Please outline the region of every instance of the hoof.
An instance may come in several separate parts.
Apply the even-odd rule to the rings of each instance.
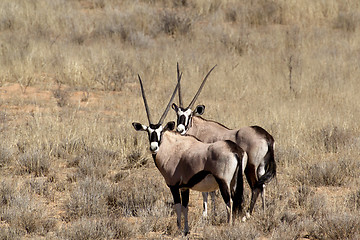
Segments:
[[[251,215],[250,216],[249,212],[246,212],[245,216],[242,217],[242,222],[244,222],[249,219],[250,219]]]

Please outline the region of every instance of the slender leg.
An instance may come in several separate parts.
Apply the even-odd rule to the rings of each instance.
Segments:
[[[249,211],[250,215],[252,214],[254,207],[255,204],[259,194],[261,191],[262,190],[258,188],[254,188],[253,190],[252,188],[252,193],[250,206]]]
[[[173,196],[175,209],[177,216],[177,225],[180,231],[181,231],[181,200],[179,190],[180,189],[176,186],[170,186],[170,189]]]
[[[248,163],[248,164],[245,169],[245,173],[246,177],[251,189],[251,200],[248,212],[247,211],[246,215],[248,219],[252,213],[254,206],[258,197],[259,191],[261,189],[256,189],[255,186],[257,179],[256,180],[256,175],[255,166],[251,164]]]
[[[216,205],[215,201],[216,202],[215,200],[216,196],[216,192],[214,191],[212,192],[210,192],[211,199],[212,201],[211,200],[212,204],[212,215],[215,216],[216,216]]]
[[[263,161],[259,166],[257,171],[258,173],[258,179],[265,174],[265,164]],[[262,201],[263,213],[265,213],[265,184],[262,185],[261,193]]]
[[[220,192],[226,205],[228,219],[228,223],[231,224],[232,224],[232,208],[233,202],[231,198],[230,188],[227,183],[223,180],[216,178],[216,180],[219,186]]]
[[[208,192],[202,192],[203,200],[203,214],[202,212],[203,218],[207,218],[207,206]]]
[[[265,184],[263,184],[263,188],[261,192],[261,193],[262,198],[263,210],[264,215],[266,211],[265,196]]]
[[[189,232],[188,219],[188,211],[189,193],[189,189],[181,191],[182,205],[182,210],[184,217],[184,232],[186,236]]]

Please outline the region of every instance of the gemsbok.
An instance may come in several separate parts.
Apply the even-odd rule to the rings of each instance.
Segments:
[[[230,140],[234,142],[246,152],[248,156],[248,160],[244,172],[252,192],[250,206],[246,217],[250,217],[259,194],[261,192],[262,199],[263,211],[265,211],[265,184],[271,181],[276,175],[276,165],[274,157],[274,138],[265,130],[258,126],[243,127],[235,130],[228,128],[217,122],[205,119],[199,116],[203,114],[205,109],[205,105],[198,105],[193,111],[192,109],[209,75],[215,67],[215,65],[207,74],[203,80],[201,85],[188,107],[184,107],[182,99],[180,85],[178,91],[179,101],[179,107],[173,102],[172,107],[175,111],[177,115],[177,132],[183,135],[190,135],[195,137],[201,141],[206,143],[210,143],[222,140]],[[204,196],[204,211],[206,216],[206,211],[207,193]],[[177,64],[178,82],[180,84],[180,76],[179,67]]]
[[[138,76],[149,125],[147,126],[140,123],[134,122],[132,124],[136,131],[147,131],[150,145],[150,150],[156,166],[164,178],[166,183],[170,189],[174,200],[174,204],[177,217],[177,226],[181,230],[181,212],[184,216],[184,231],[185,235],[189,233],[188,216],[189,189],[204,192],[213,191],[219,189],[226,205],[228,222],[231,224],[237,213],[242,213],[243,190],[242,169],[242,161],[247,162],[247,154],[239,147],[234,143],[230,141],[219,141],[215,143],[204,143],[192,136],[184,136],[174,131],[175,125],[174,121],[168,122],[163,128],[163,122],[168,112],[179,85],[180,79],[165,110],[157,124],[152,122],[141,78]]]

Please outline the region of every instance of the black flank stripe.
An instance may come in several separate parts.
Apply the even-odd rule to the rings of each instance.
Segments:
[[[212,174],[208,171],[201,171],[197,173],[192,177],[190,179],[187,184],[182,184],[178,187],[183,188],[191,188],[196,185],[196,184],[200,182],[209,174]]]

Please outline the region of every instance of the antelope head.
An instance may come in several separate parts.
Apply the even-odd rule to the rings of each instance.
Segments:
[[[167,106],[159,121],[155,125],[152,121],[150,113],[145,94],[143,86],[142,81],[139,75],[138,76],[141,88],[141,91],[148,120],[149,124],[148,126],[142,124],[137,122],[133,122],[132,124],[136,131],[145,131],[149,134],[148,135],[150,146],[150,150],[152,154],[156,154],[159,150],[162,138],[162,134],[167,130],[173,130],[175,126],[175,122],[174,121],[168,122],[163,128],[163,122],[169,110],[171,104],[174,98],[180,82],[180,79],[178,82],[173,93]]]
[[[216,65],[209,71],[203,80],[201,85],[194,97],[188,106],[189,107],[184,107],[182,101],[181,90],[180,85],[180,81],[182,74],[180,74],[179,68],[179,64],[177,64],[177,72],[178,86],[179,106],[177,106],[174,102],[172,105],[173,110],[176,112],[177,116],[177,132],[182,133],[180,134],[185,134],[191,126],[191,119],[193,115],[201,115],[203,114],[205,110],[205,106],[203,105],[199,105],[194,109],[192,109],[194,105],[195,102],[200,94],[201,91],[208,77],[213,70],[216,66]]]

